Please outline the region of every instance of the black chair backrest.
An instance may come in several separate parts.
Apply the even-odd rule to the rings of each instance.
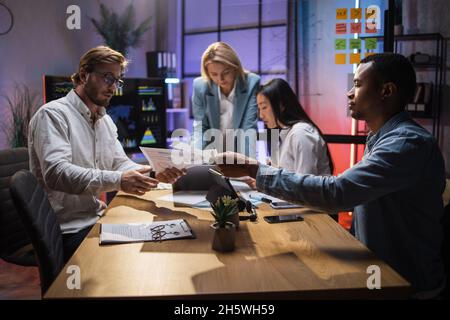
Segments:
[[[41,289],[43,295],[64,266],[63,247],[62,235],[59,223],[47,197],[47,194],[32,173],[26,170],[21,170],[12,176],[10,189],[12,198],[16,206],[18,212],[28,232],[35,250],[38,262],[41,282]]]
[[[10,181],[13,174],[20,170],[29,168],[29,158],[27,148],[17,148],[13,149],[0,150],[0,257],[9,262],[24,265],[36,265],[36,263],[29,236],[18,214],[11,198],[9,189],[10,185]]]
[[[447,284],[446,288],[445,293],[446,298],[450,298],[450,204],[446,204],[448,205],[444,208],[443,224],[444,230],[443,253],[443,257],[445,272],[447,279]]]

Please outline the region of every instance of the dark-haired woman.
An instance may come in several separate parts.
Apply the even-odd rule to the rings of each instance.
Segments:
[[[276,78],[261,86],[257,92],[257,103],[260,117],[269,129],[279,129],[280,142],[278,159],[272,158],[272,164],[296,173],[320,175],[328,175],[333,174],[333,163],[326,143],[320,130],[306,113],[299,102],[297,97],[287,82],[282,79]]]

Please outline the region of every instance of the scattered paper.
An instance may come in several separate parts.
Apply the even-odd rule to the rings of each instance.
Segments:
[[[179,219],[175,220],[161,221],[149,223],[112,224],[101,224],[100,239],[100,244],[126,243],[150,241],[159,241],[173,239],[194,238],[194,235],[188,223],[183,219]]]
[[[164,200],[162,201],[172,202],[176,204],[191,206],[203,206],[204,201],[206,201],[206,195],[208,191],[180,191],[173,193],[169,194],[159,197],[158,200]],[[208,204],[209,206],[209,201]]]

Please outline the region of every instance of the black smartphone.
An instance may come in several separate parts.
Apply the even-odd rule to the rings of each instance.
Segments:
[[[302,221],[304,220],[300,215],[296,214],[290,214],[288,215],[283,215],[265,216],[264,219],[269,223],[281,223],[285,222]]]

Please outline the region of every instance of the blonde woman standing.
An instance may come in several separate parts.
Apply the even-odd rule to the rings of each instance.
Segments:
[[[202,55],[201,64],[201,77],[195,79],[193,83],[193,91],[192,102],[194,118],[194,130],[203,135],[208,129],[218,129],[225,135],[227,129],[241,129],[245,130],[252,129],[257,130],[257,105],[255,92],[259,86],[260,78],[258,75],[245,71],[236,53],[231,46],[223,42],[215,42],[208,47]],[[203,141],[201,146],[204,147],[207,141]],[[246,147],[246,153],[251,150]]]

